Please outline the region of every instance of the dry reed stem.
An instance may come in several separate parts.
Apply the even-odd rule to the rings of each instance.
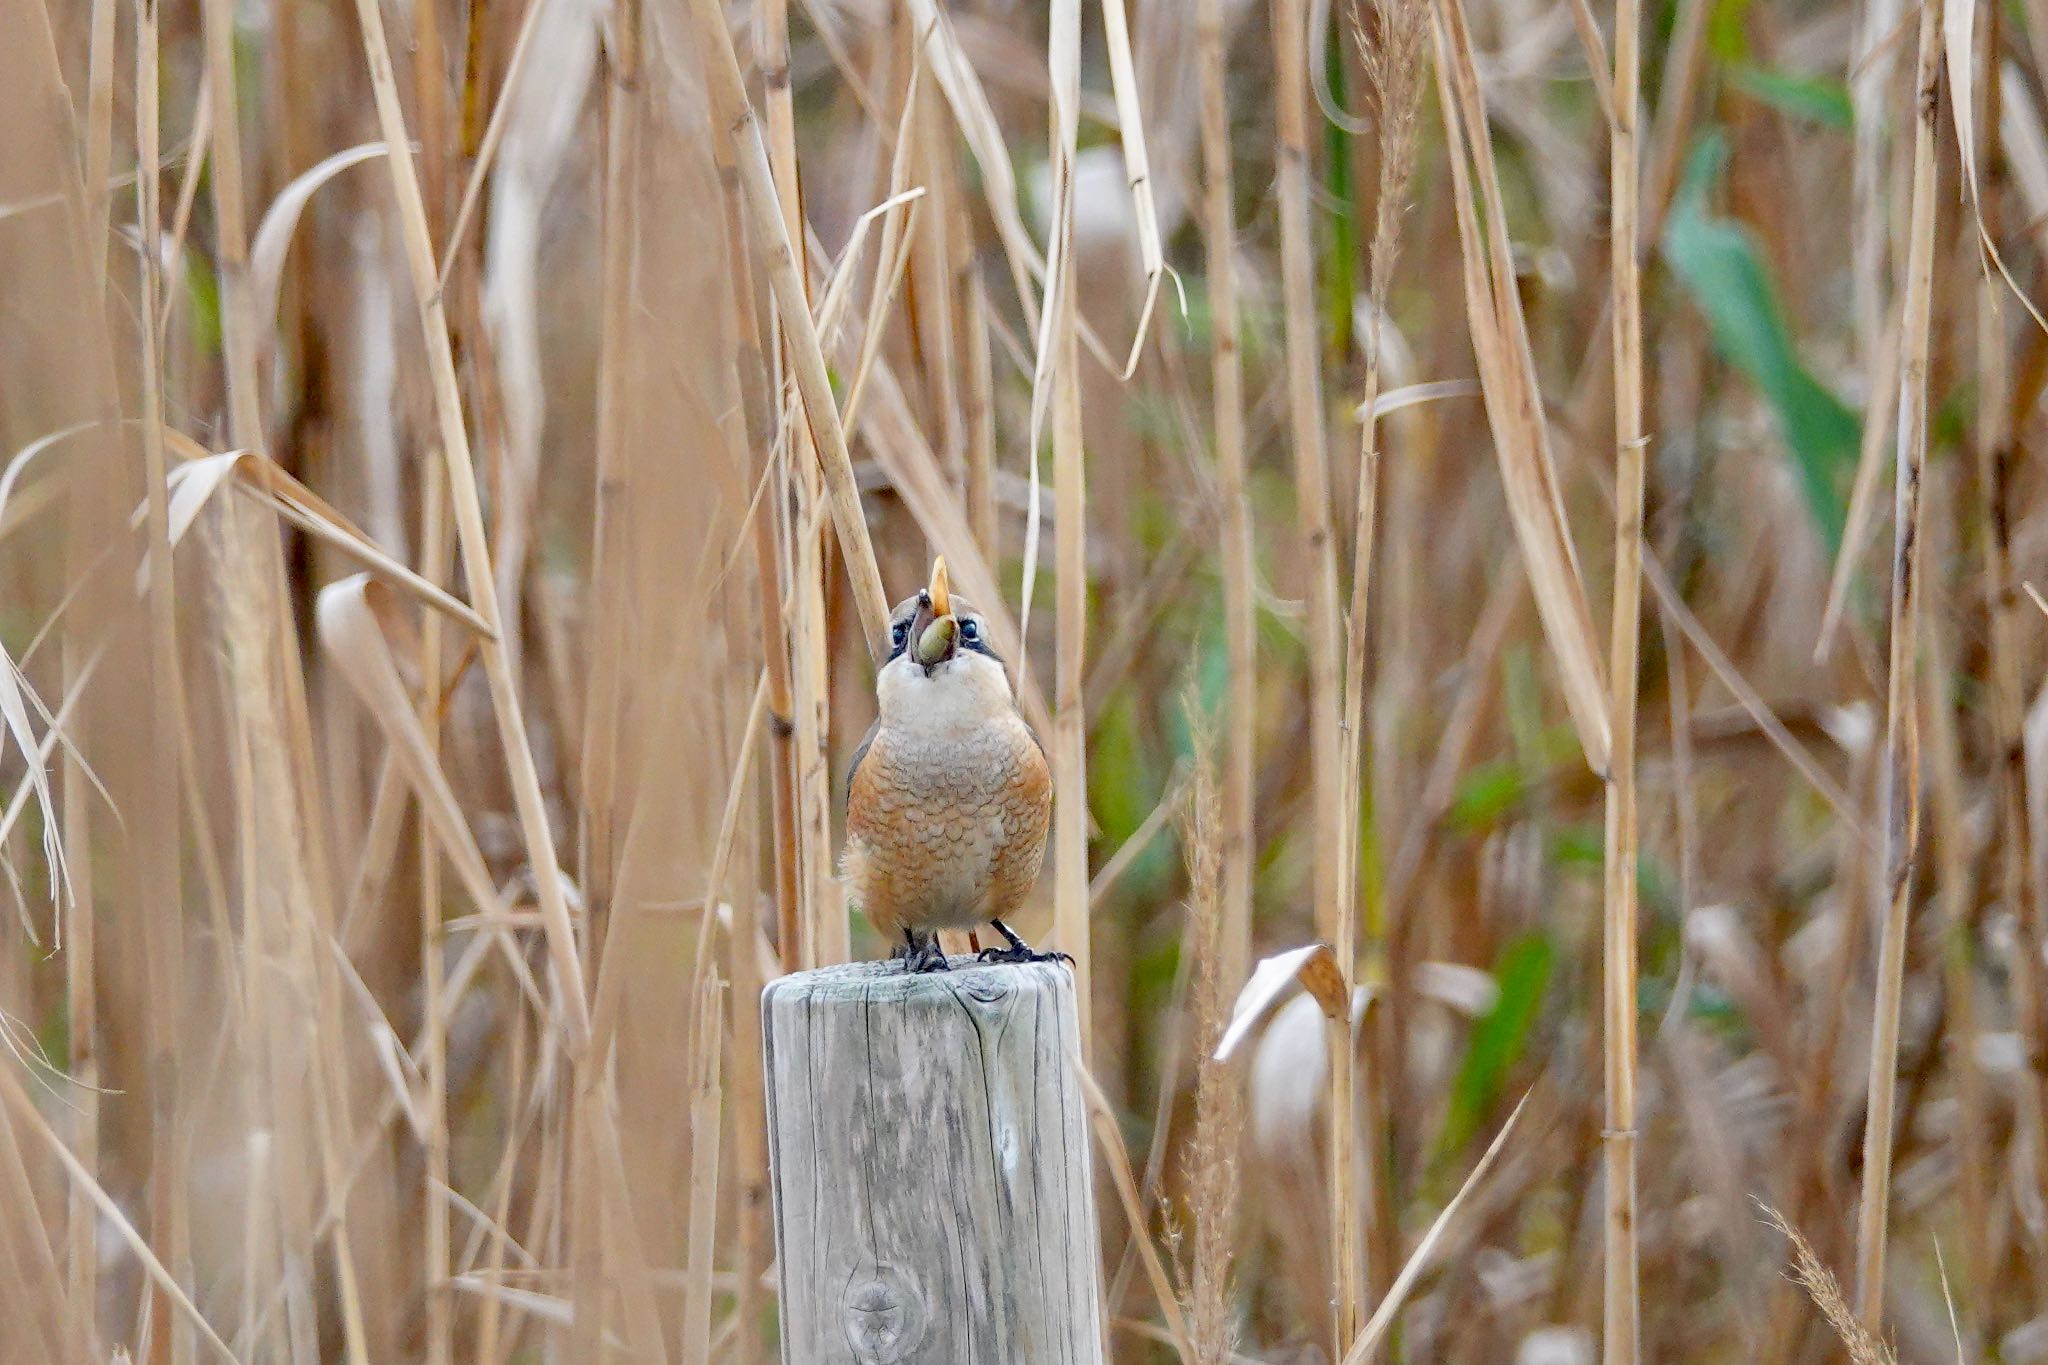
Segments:
[[[1055,673],[1052,762],[1055,789],[1054,836],[1054,941],[1072,957],[1077,998],[1084,1003],[1079,1021],[1083,1062],[1093,1062],[1092,975],[1088,910],[1088,786],[1084,685],[1088,603],[1086,498],[1073,253],[1073,166],[1078,135],[1080,72],[1080,0],[1054,0],[1049,30],[1047,63],[1053,75],[1047,138],[1053,167],[1055,220],[1047,253],[1049,288],[1041,338],[1040,371],[1034,378],[1034,408],[1040,400],[1040,385],[1050,386],[1057,525]]]
[[[1611,752],[1606,807],[1604,869],[1603,1047],[1606,1101],[1604,1239],[1604,1358],[1608,1365],[1630,1365],[1640,1357],[1640,1294],[1636,1173],[1637,963],[1638,822],[1635,759],[1640,641],[1642,528],[1647,442],[1643,412],[1643,334],[1639,247],[1640,0],[1616,0],[1614,89],[1610,111],[1610,247],[1612,271],[1616,470],[1614,583],[1609,667]]]
[[[786,338],[795,380],[812,439],[816,441],[833,523],[839,537],[871,659],[885,657],[889,606],[864,518],[846,440],[807,299],[800,249],[803,236],[790,230],[724,18],[717,0],[690,0],[716,122],[733,145],[748,214]]]
[[[1427,1270],[1433,1253],[1470,1195],[1482,1184],[1526,1108],[1530,1095],[1524,1095],[1457,1191],[1433,1221],[1365,1325],[1341,1356],[1342,1365],[1361,1365],[1372,1358],[1386,1340],[1421,1275]]]
[[[138,166],[136,230],[145,247],[139,254],[139,303],[144,324],[136,329],[141,347],[142,440],[147,494],[147,573],[152,685],[149,709],[151,765],[161,784],[140,832],[149,843],[143,855],[155,870],[143,911],[153,925],[152,942],[170,951],[182,951],[174,928],[183,912],[179,812],[179,658],[171,543],[162,364],[154,328],[147,323],[157,315],[161,284],[156,246],[160,231],[160,176],[158,11],[156,0],[137,0],[134,111]],[[157,1168],[159,1182],[177,1178],[172,1169]],[[97,1097],[91,1115],[97,1123]],[[88,902],[87,917],[97,912]],[[175,1235],[167,1245],[180,1246]]]
[[[599,319],[592,584],[609,604],[627,574],[623,527],[631,489],[626,431],[637,226],[637,196],[644,86],[642,6],[627,0],[615,10],[605,51],[602,182],[603,207],[599,249]],[[597,915],[606,917],[604,937],[592,933],[590,947],[598,980],[602,983],[618,863],[619,783],[628,624],[617,611],[600,611],[589,635],[594,664],[587,685],[581,760],[585,814],[580,848],[584,896]],[[582,1345],[588,1345],[595,1268],[585,1262],[576,1284]],[[606,1056],[601,1042],[594,1055]]]
[[[1833,814],[1866,849],[1877,850],[1877,835],[1860,816],[1855,799],[1821,765],[1775,713],[1768,702],[1744,676],[1687,605],[1654,553],[1644,550],[1641,572],[1663,610],[1669,612],[1684,636],[1767,739],[1813,789],[1827,802]]]
[[[1884,327],[1877,344],[1870,391],[1863,410],[1857,465],[1836,558],[1813,657],[1817,663],[1827,657],[1846,607],[1849,584],[1867,540],[1885,439],[1891,428],[1886,410],[1897,391],[1899,354],[1898,319],[1893,317]]]
[[[1364,806],[1368,783],[1364,772],[1366,680],[1373,568],[1376,556],[1381,453],[1380,428],[1387,328],[1391,328],[1390,297],[1418,144],[1418,116],[1429,21],[1428,0],[1376,0],[1377,39],[1369,38],[1356,7],[1349,23],[1364,66],[1379,133],[1379,167],[1367,292],[1373,318],[1364,342],[1366,369],[1360,406],[1360,433],[1351,582],[1345,624],[1340,773],[1346,794],[1338,885],[1347,909],[1340,922],[1339,954],[1348,978],[1359,973],[1355,920],[1358,907],[1367,903],[1361,875]],[[1387,1270],[1394,1222],[1388,1214],[1385,1116],[1392,1112],[1391,1097],[1382,1091],[1367,1094],[1370,1121],[1365,1124],[1369,1156],[1363,1215],[1366,1246],[1364,1281],[1368,1291],[1378,1293]],[[1387,1071],[1377,1032],[1367,1029],[1368,1055],[1378,1059],[1371,1070],[1373,1085],[1384,1088]],[[1379,961],[1386,962],[1384,918],[1367,926]]]
[[[1127,181],[1132,196],[1141,262],[1146,284],[1133,339],[1119,378],[1128,382],[1134,374],[1145,344],[1164,275],[1164,258],[1144,129],[1145,123],[1133,58],[1125,0],[1101,0],[1105,39]]]
[[[1898,1050],[1908,926],[1920,824],[1920,767],[1917,699],[1919,597],[1923,563],[1922,486],[1927,445],[1936,183],[1934,147],[1942,41],[1942,0],[1928,0],[1921,9],[1916,70],[1912,202],[1901,329],[1901,365],[1894,514],[1895,520],[1884,768],[1886,907],[1877,969],[1857,1237],[1856,1317],[1872,1334],[1879,1330],[1883,1314],[1885,1261],[1889,1222]]]
[[[238,1358],[212,1327],[147,1241],[132,1224],[120,1206],[89,1173],[43,1118],[31,1097],[22,1089],[19,1077],[11,1065],[0,1066],[0,1099],[13,1110],[20,1128],[35,1135],[63,1167],[71,1183],[85,1190],[99,1214],[142,1265],[151,1283],[180,1323],[188,1327],[222,1358],[232,1363]]]
[[[710,1361],[710,1326],[718,1203],[721,1124],[721,1034],[723,982],[708,976],[699,984],[694,1081],[688,1110],[691,1134],[687,1245],[680,1357],[685,1363]]]
[[[444,1286],[451,1273],[448,1214],[433,1191],[449,1187],[447,1004],[440,977],[445,944],[442,927],[441,862],[432,832],[423,822],[418,835],[420,948],[425,1043],[423,1141],[426,1160],[422,1175],[423,1261],[426,1284],[426,1349],[429,1365],[443,1365],[452,1358],[452,1302]],[[422,516],[419,534],[421,570],[428,583],[440,585],[452,569],[446,500],[445,466],[430,459],[422,461]],[[439,700],[444,686],[441,624],[432,613],[421,617],[418,665],[421,683],[419,718],[428,760],[438,764],[441,735]]]
[[[85,243],[97,295],[103,298],[108,275],[107,260],[113,191],[111,180],[115,86],[116,0],[92,0],[89,20],[86,147],[84,159]],[[158,174],[157,157],[144,153],[138,140],[138,194],[142,174]],[[138,49],[145,45],[139,24],[137,36]]]
[[[2024,659],[2019,627],[2024,611],[2015,585],[2013,531],[2018,511],[2014,483],[2022,457],[2014,428],[2013,389],[2001,286],[1984,271],[1977,285],[1978,394],[1975,473],[1979,496],[1986,622],[1985,654],[1997,813],[1999,900],[2014,916],[2020,933],[2010,965],[2017,1028],[2030,1059],[2048,1056],[2048,999],[2044,999],[2042,944],[2048,940],[2048,910],[2035,843],[2026,771]],[[2003,226],[2007,185],[2000,115],[2004,92],[1995,77],[1999,18],[1995,13],[1984,34],[1986,75],[1980,86],[1989,173],[1977,192],[1987,235]],[[2028,1143],[2034,1185],[2048,1191],[2048,1075],[2037,1065],[2026,1068],[2014,1096]],[[1967,1295],[1982,1293],[1984,1250],[1973,1237],[1966,1242]],[[2048,1271],[2036,1256],[2036,1288],[2042,1290]],[[1981,1077],[1969,1067],[1967,1088],[1981,1090]],[[1964,1181],[1982,1180],[1983,1169],[1971,1171],[1966,1160]],[[1966,1220],[1966,1227],[1983,1228],[1985,1221]],[[1952,86],[1956,54],[1949,54]]]
[[[508,664],[480,498],[427,220],[395,81],[381,12],[374,0],[356,0],[363,44],[383,136],[420,326],[426,346],[441,453],[447,465],[457,532],[472,607],[492,630],[479,644],[500,740],[542,915],[572,1056],[579,1056],[589,1036],[589,1016],[575,934],[526,730],[517,682]],[[223,93],[216,92],[224,107],[231,107]]]
[[[1177,1294],[1149,1230],[1133,1172],[1117,1124],[1114,1108],[1081,1058],[1071,1059],[1079,1077],[1096,1141],[1108,1165],[1111,1182],[1120,1201],[1133,1239],[1165,1322],[1173,1347],[1184,1365],[1194,1365],[1196,1358]]]
[[[331,971],[313,947],[313,920],[332,882],[314,787],[316,768],[294,622],[285,603],[283,558],[276,527],[230,510],[224,525],[227,596],[223,634],[234,691],[232,734],[237,764],[237,826],[242,847],[244,987],[259,1037],[256,1067],[270,1072],[248,1078],[252,1113],[270,1113],[291,1160],[302,1160],[303,1125],[311,1118],[310,1155],[329,1190],[340,1185],[335,1130],[328,1120],[345,1116]],[[211,169],[221,341],[230,440],[242,449],[260,451],[266,443],[260,408],[259,325],[253,299],[232,8],[221,0],[208,0],[201,6],[206,82],[218,115],[213,121]],[[345,1208],[324,1231],[332,1246],[335,1290],[347,1359],[362,1362],[369,1354],[361,1288]],[[297,1052],[273,1020],[285,997],[269,974],[281,968],[312,995],[291,1001],[299,1012],[313,1005],[306,1050]],[[312,1250],[295,1186],[280,1180],[276,1231],[281,1246],[309,1256]],[[160,968],[171,979],[166,1008],[182,1004],[184,964],[177,920],[170,920]],[[166,1209],[162,1239],[176,1265],[191,1255],[189,1210]],[[312,1331],[310,1292],[300,1287],[287,1323],[296,1351]],[[187,1139],[192,1131],[176,1096],[167,1128]],[[187,1170],[171,1142],[162,1169]],[[184,1200],[183,1182],[163,1195]],[[251,1164],[252,1195],[262,1172]]]
[[[1930,737],[1930,810],[1944,925],[1940,952],[1948,1025],[1961,1058],[1955,1075],[1958,1203],[1963,1228],[1989,1230],[1993,1162],[1987,1137],[1985,1079],[1974,1058],[1980,1041],[1973,920],[1974,901],[1979,885],[1965,810],[1965,777],[1956,706],[1949,700],[1959,694],[1952,668],[1951,626],[1944,607],[1929,594],[1923,601],[1929,685],[1921,690]],[[1973,1339],[1986,1319],[1982,1298],[1990,1281],[1991,1239],[1981,1232],[1965,1238],[1965,1302]]]
[[[566,0],[533,0],[526,7],[492,110],[465,183],[458,209],[443,244],[436,273],[441,289],[447,288],[466,233],[480,201],[483,184],[495,162],[497,151],[504,135],[515,92],[524,74],[540,19],[550,4],[560,4]]]
[[[1211,319],[1211,374],[1225,643],[1228,677],[1219,843],[1223,878],[1216,969],[1225,989],[1234,993],[1245,979],[1251,958],[1255,799],[1253,764],[1257,723],[1256,639],[1252,597],[1256,572],[1248,495],[1246,491],[1242,364],[1240,359],[1233,173],[1227,116],[1221,0],[1198,0],[1196,26],[1201,82],[1204,240]]]
[[[1340,883],[1348,803],[1342,758],[1336,570],[1314,291],[1314,246],[1308,213],[1311,176],[1306,61],[1308,38],[1303,0],[1277,0],[1271,7],[1282,303],[1286,362],[1288,432],[1296,493],[1296,518],[1307,567],[1308,675],[1313,825],[1313,911],[1317,934],[1334,945],[1346,980],[1354,972],[1356,901]],[[1354,1334],[1360,1313],[1359,1255],[1346,1183],[1353,1165],[1354,1137],[1349,1104],[1339,1108],[1334,1091],[1328,1115],[1335,1350]],[[1333,1088],[1348,1068],[1332,1065]]]
[[[1232,1357],[1237,1343],[1233,1238],[1238,1224],[1239,1161],[1244,1115],[1239,1083],[1213,1054],[1227,1023],[1234,982],[1224,974],[1223,935],[1229,927],[1223,896],[1224,827],[1213,768],[1213,736],[1191,697],[1184,708],[1189,718],[1194,759],[1189,798],[1180,809],[1181,835],[1190,884],[1188,908],[1194,927],[1189,937],[1194,959],[1191,1021],[1196,1032],[1197,1075],[1194,1132],[1186,1152],[1188,1199],[1195,1230],[1192,1267],[1182,1273],[1184,1313],[1195,1365],[1221,1365]]]

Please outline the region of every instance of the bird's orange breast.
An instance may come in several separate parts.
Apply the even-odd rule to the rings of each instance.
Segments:
[[[1043,752],[1022,719],[1012,714],[962,732],[935,732],[907,725],[879,727],[849,786],[848,841],[843,864],[852,901],[884,935],[893,937],[900,929],[964,928],[1012,913],[1027,895],[1040,869],[1050,814],[1053,785]]]

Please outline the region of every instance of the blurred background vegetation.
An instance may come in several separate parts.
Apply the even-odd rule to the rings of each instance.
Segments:
[[[773,1360],[777,1353],[756,998],[769,975],[885,951],[837,890],[840,775],[873,713],[869,562],[893,600],[942,552],[994,627],[1057,766],[1065,816],[1023,934],[1076,955],[1086,981],[1090,1056],[1142,1185],[1144,1228],[1102,1194],[1112,1359],[1169,1360],[1180,1302],[1192,1359],[1324,1360],[1374,1306],[1519,1100],[1528,1107],[1404,1298],[1384,1359],[1590,1362],[1602,1342],[1606,1023],[1602,955],[1634,865],[1638,1292],[1644,1360],[1879,1359],[1800,1287],[1774,1208],[1847,1287],[1855,1282],[1874,1020],[1898,1022],[1881,1338],[1903,1359],[2048,1360],[2048,1058],[2039,999],[2048,800],[2040,577],[2048,547],[2039,461],[2048,331],[2033,314],[2048,240],[2048,11],[1946,0],[1929,104],[1915,87],[1920,11],[1895,0],[1652,0],[1640,10],[1640,350],[1615,352],[1611,148],[1619,15],[1572,0],[740,0],[0,0],[0,846],[10,925],[0,957],[0,1355],[11,1360]],[[1252,960],[1325,938],[1357,994],[1355,1111],[1341,1133],[1364,1298],[1332,1315],[1327,1039],[1310,996],[1282,1002],[1238,1060],[1197,1065]],[[1646,462],[1640,668],[1604,715],[1618,489],[1632,451]],[[1640,847],[1609,842],[1600,735],[1628,713]],[[1887,823],[1915,811],[1902,970],[1886,984]],[[1616,368],[1641,369],[1644,444],[1616,439]],[[1899,517],[1921,555],[1905,617],[1892,617]],[[1142,1272],[1136,1237],[1190,1267],[1173,1288]],[[1912,308],[1913,240],[1926,226],[1928,313]],[[1916,194],[1916,109],[1934,121]]]

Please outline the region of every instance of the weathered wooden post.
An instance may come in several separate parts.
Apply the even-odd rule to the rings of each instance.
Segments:
[[[1085,1106],[1076,1067],[1078,1028],[1073,979],[1065,967],[1049,964],[979,966],[960,958],[951,972],[909,975],[896,963],[859,963],[793,975],[771,983],[762,996],[784,1365],[1100,1365],[1098,1250]]]

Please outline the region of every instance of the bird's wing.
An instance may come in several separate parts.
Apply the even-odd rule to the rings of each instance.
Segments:
[[[850,797],[855,777],[877,735],[880,723],[878,718],[871,725],[856,749],[848,768],[845,781],[847,794]]]

